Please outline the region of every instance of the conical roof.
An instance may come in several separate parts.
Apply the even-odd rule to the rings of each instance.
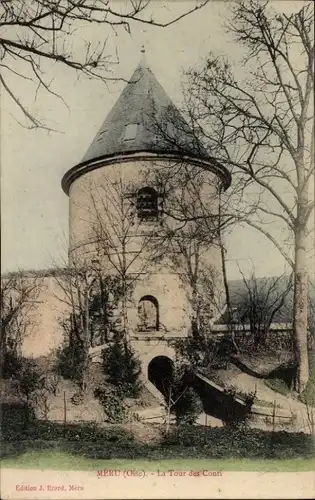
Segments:
[[[225,188],[229,187],[231,177],[227,169],[218,163],[214,158],[210,158],[181,114],[154,75],[143,58],[108,115],[80,163],[76,165],[66,172],[62,179],[62,188],[68,194],[73,181],[85,173],[109,162],[116,161],[116,157],[127,156],[139,153],[151,153],[171,157],[190,157],[190,162],[217,173],[223,181]]]
[[[143,58],[138,66],[115,104],[105,120],[82,160],[81,164],[105,156],[139,151],[179,153],[202,156],[206,155],[193,133]]]

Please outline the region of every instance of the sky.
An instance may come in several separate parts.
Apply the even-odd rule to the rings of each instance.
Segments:
[[[64,173],[81,160],[102,123],[125,85],[121,82],[107,86],[99,81],[80,78],[69,69],[61,65],[46,64],[47,78],[53,79],[53,90],[62,96],[63,101],[42,91],[35,96],[28,82],[12,75],[11,85],[23,98],[23,102],[32,113],[41,118],[57,132],[49,132],[39,129],[29,130],[20,125],[23,117],[6,93],[1,89],[1,145],[2,273],[19,269],[44,269],[62,265],[66,258],[68,231],[68,199],[61,188],[61,179]],[[182,72],[202,60],[211,51],[223,57],[227,56],[234,61],[236,69],[242,55],[234,41],[224,32],[222,16],[228,16],[229,2],[212,2],[205,8],[164,29],[136,23],[131,25],[131,35],[122,31],[114,32],[103,27],[79,29],[76,35],[78,51],[82,38],[98,41],[107,40],[108,51],[112,53],[117,49],[120,63],[113,66],[113,76],[129,79],[141,57],[141,45],[145,46],[147,60],[156,77],[176,104],[181,105],[181,92]],[[286,268],[283,259],[271,243],[253,229],[237,226],[227,238],[227,267],[229,279],[237,279],[240,275],[239,267],[247,276],[255,268],[256,276],[266,276],[282,274]],[[160,0],[153,3],[153,13],[162,19],[168,19],[181,13],[192,5],[193,0],[164,2]],[[296,8],[301,5],[301,1],[293,2],[285,0],[273,3],[279,10]]]

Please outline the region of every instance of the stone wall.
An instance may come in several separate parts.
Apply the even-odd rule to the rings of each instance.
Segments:
[[[187,335],[191,322],[191,308],[192,296],[187,267],[183,261],[183,255],[179,252],[175,255],[173,251],[167,252],[160,259],[156,259],[159,242],[160,222],[144,224],[138,221],[135,213],[132,224],[129,219],[132,197],[141,186],[154,185],[157,176],[174,167],[169,161],[138,160],[134,158],[123,163],[109,164],[90,171],[79,177],[72,184],[70,190],[70,254],[75,262],[97,261],[104,273],[117,273],[117,269],[121,269],[121,260],[125,259],[129,277],[135,278],[128,309],[129,328],[133,332],[137,330],[137,308],[140,298],[148,295],[156,298],[159,305],[161,328],[165,333]],[[221,268],[221,255],[216,243],[208,245],[200,257],[200,267],[211,269],[214,275],[215,295],[212,305],[214,315],[223,309],[225,299]],[[219,198],[218,193],[219,179],[214,173],[199,170],[202,186],[202,199],[200,203],[200,211],[202,203],[207,204],[211,212],[217,214]],[[105,249],[96,242],[103,228],[108,232],[111,242],[110,248]],[[166,224],[175,230],[179,223],[172,218],[168,218]],[[126,236],[123,249],[120,235],[125,232]],[[187,195],[183,191],[183,199]]]
[[[62,289],[53,276],[39,278],[34,277],[38,283],[38,291],[34,303],[27,314],[27,327],[22,344],[22,354],[27,357],[37,358],[54,354],[63,341],[64,330],[61,325],[61,321],[67,314],[70,309]]]

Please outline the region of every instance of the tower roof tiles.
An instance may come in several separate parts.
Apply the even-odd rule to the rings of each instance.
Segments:
[[[62,180],[62,186],[65,192],[69,194],[70,185],[77,178],[87,172],[102,165],[103,161],[110,162],[129,155],[147,153],[171,157],[189,157],[191,161],[207,169],[213,170],[222,178],[225,188],[230,184],[230,174],[225,168],[208,155],[196,136],[172,101],[156,78],[143,57],[118,99],[106,118],[80,163],[75,166],[65,173]]]
[[[151,70],[143,59],[138,66],[118,99],[106,118],[83,158],[81,164],[105,156],[139,151],[180,153],[198,156],[207,156],[184,119]]]

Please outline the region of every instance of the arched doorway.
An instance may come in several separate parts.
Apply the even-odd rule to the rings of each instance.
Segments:
[[[151,360],[148,366],[148,377],[149,381],[155,385],[158,390],[162,393],[164,397],[168,397],[170,385],[172,384],[173,374],[173,364],[170,358],[163,356],[157,356]]]

